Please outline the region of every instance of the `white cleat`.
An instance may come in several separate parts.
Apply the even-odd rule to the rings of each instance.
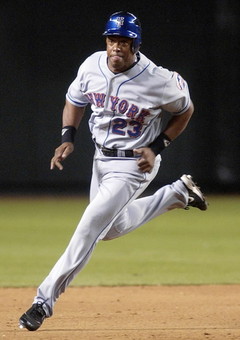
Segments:
[[[191,175],[182,175],[181,178],[180,178],[183,183],[188,191],[189,195],[189,198],[188,203],[185,209],[189,209],[189,207],[195,207],[201,210],[207,210],[208,204],[203,194],[200,189],[193,180]]]

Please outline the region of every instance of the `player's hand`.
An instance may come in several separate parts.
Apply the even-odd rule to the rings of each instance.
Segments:
[[[68,155],[72,153],[74,149],[74,147],[73,143],[68,142],[64,142],[66,143],[61,144],[55,151],[54,157],[51,159],[51,163],[50,168],[52,171],[56,166],[59,170],[63,170],[63,166],[62,166],[61,162],[68,157]]]
[[[139,169],[143,172],[145,173],[146,172],[151,173],[152,170],[154,166],[155,161],[155,157],[156,157],[154,153],[150,148],[146,147],[144,148],[135,149],[133,150],[135,154],[139,154],[140,156],[137,161]]]

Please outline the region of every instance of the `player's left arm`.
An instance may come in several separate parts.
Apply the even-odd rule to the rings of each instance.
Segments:
[[[163,132],[169,139],[171,141],[172,141],[180,135],[186,128],[191,118],[194,111],[194,106],[192,101],[190,101],[190,105],[188,109],[183,113],[179,115],[173,116],[172,116]]]
[[[190,104],[187,110],[183,113],[179,115],[173,116],[169,121],[165,129],[156,139],[149,147],[135,149],[134,152],[142,156],[138,160],[138,165],[139,169],[143,172],[151,172],[153,168],[155,162],[155,158],[157,154],[164,150],[167,145],[181,134],[186,128],[191,118],[194,111],[194,106],[191,100]]]

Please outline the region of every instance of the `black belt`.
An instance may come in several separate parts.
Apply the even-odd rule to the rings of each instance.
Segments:
[[[104,156],[111,157],[137,157],[134,154],[133,150],[126,150],[112,149],[106,148],[98,144],[97,145],[99,149],[100,149]]]

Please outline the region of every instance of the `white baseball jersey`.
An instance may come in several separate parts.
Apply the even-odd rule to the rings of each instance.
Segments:
[[[163,109],[175,115],[183,113],[189,108],[190,102],[189,90],[186,81],[177,73],[156,65],[141,53],[138,54],[139,60],[133,67],[122,73],[115,74],[107,67],[107,55],[106,51],[101,51],[93,54],[84,61],[80,67],[76,78],[70,86],[66,95],[66,99],[73,104],[77,106],[85,106],[90,102],[92,111],[89,121],[90,130],[96,143],[108,148],[115,148],[123,150],[144,147],[148,146],[161,133],[161,113]]]

